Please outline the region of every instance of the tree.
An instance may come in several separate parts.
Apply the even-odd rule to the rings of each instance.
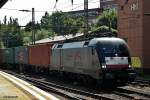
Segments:
[[[102,14],[102,15],[99,16],[97,20],[98,20],[96,24],[96,27],[103,26],[104,25],[114,29],[117,29],[117,12],[114,8],[113,10],[104,11]]]
[[[79,30],[82,25],[83,27],[82,23],[83,24],[80,18],[78,19],[75,19],[70,16],[66,13],[60,12],[56,11],[58,12],[51,13],[53,14],[49,17],[49,23],[50,27],[52,30],[54,32],[59,35],[74,34],[76,34]],[[80,19],[80,22],[79,20]]]
[[[100,34],[104,33],[105,36],[117,36],[117,30],[112,28],[110,28],[107,26],[103,25],[103,26],[93,28],[92,31],[92,33],[99,34],[97,33],[102,33]]]
[[[7,18],[5,15],[4,20],[4,24],[1,24],[1,33],[0,31],[1,38],[1,42],[3,42],[2,45],[3,43],[5,47],[11,47],[23,45],[22,38],[22,34],[20,32],[20,28],[18,23],[18,19],[17,18],[13,19],[11,16],[9,20],[7,23]]]
[[[7,25],[7,16],[4,16],[4,21],[3,19],[5,25],[6,23]]]
[[[50,37],[49,36],[49,31],[44,29],[40,29],[42,30],[38,30],[36,34],[36,40],[40,40],[46,38]]]
[[[32,22],[30,20],[30,22],[26,24],[25,29],[26,32],[30,32],[32,29],[31,30],[32,26]]]
[[[41,22],[41,28],[48,30],[49,30],[50,26],[50,16],[47,11],[46,13],[45,11],[45,15],[43,17],[42,15]]]
[[[32,29],[32,22],[30,20],[30,22],[26,24],[25,28],[25,32],[26,31],[30,32]],[[34,24],[34,29],[36,30],[41,29],[41,26],[38,22]]]
[[[117,36],[117,14],[116,10],[112,9],[114,10],[105,11],[101,14],[103,15],[101,15],[97,18],[97,22],[93,28],[92,26],[92,31],[90,32],[95,33],[101,33],[102,34],[103,32],[105,36],[106,34],[105,33],[109,33],[106,35],[113,36]]]

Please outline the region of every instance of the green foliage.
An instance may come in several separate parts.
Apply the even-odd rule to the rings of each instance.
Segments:
[[[52,15],[50,15],[47,13],[44,14],[46,15],[42,17],[41,22],[41,27],[47,30],[51,30],[57,34],[60,35],[72,34],[76,34],[80,29],[81,26],[82,28],[83,24],[82,18],[76,19],[73,18],[66,13],[60,12],[57,11],[57,12],[52,13]]]
[[[70,16],[69,14],[62,12],[56,11],[58,12],[55,12],[50,15],[49,14],[47,11],[43,17],[42,15],[41,21],[40,23],[36,22],[34,26],[35,32],[35,40],[40,40],[40,39],[52,37],[56,35],[63,35],[72,34],[74,35],[79,32],[83,32],[85,24],[84,17]],[[3,21],[1,22],[0,20],[0,47],[8,47],[19,46],[24,44],[28,44],[32,42],[32,22],[27,23],[26,27],[24,29],[19,27],[18,20],[11,17],[8,19],[7,20],[7,16],[5,16]],[[116,35],[117,35],[117,14],[115,10],[110,10],[108,11],[104,11],[102,15],[98,17],[97,21],[98,22],[94,25],[89,26],[90,29],[92,29],[92,32],[95,33],[111,32]],[[72,1],[73,3],[73,0]]]
[[[45,11],[45,15],[43,17],[42,15],[41,22],[41,28],[44,29],[49,30],[51,25],[50,24],[50,16],[47,11],[46,13]]]
[[[105,11],[101,14],[103,15],[100,15],[97,19],[97,24],[96,22],[95,26],[92,27],[92,31],[90,32],[95,33],[109,33],[113,35],[111,36],[117,36],[117,14],[116,10],[112,9],[114,10]]]
[[[30,32],[32,29],[31,30],[32,26],[32,22],[30,20],[30,22],[26,24],[25,30],[26,32]]]
[[[50,37],[49,36],[49,31],[44,29],[40,30],[39,29],[36,33],[36,40],[40,40],[46,38]]]
[[[22,38],[22,36],[20,32],[20,28],[18,23],[18,19],[13,19],[11,16],[8,22],[7,16],[5,16],[3,21],[5,22],[1,23],[0,24],[0,31],[1,41],[4,47],[11,47],[23,45]]]
[[[47,38],[54,35],[55,34],[45,29],[39,29],[41,30],[36,30],[35,35],[35,39],[36,41],[39,40],[46,38]],[[23,42],[24,44],[28,44],[32,42],[32,32],[30,31],[24,31],[26,30],[22,31],[23,35],[24,39],[23,37]]]
[[[25,31],[26,31],[30,32],[32,29],[32,22],[30,20],[30,22],[26,24]],[[34,29],[37,30],[41,28],[39,27],[41,27],[39,23],[38,22],[34,24]]]
[[[23,42],[26,46],[28,43],[31,43],[31,38],[27,36],[23,38]]]
[[[43,17],[42,15],[41,22],[42,23],[36,23],[34,27],[35,27],[35,40],[39,40],[45,38],[52,37],[56,35],[62,35],[71,34],[75,35],[78,31],[83,30],[82,28],[84,23],[83,18],[74,18],[70,16],[66,13],[60,12],[57,11],[57,12],[52,13],[52,15],[49,15],[47,11]],[[23,32],[23,42],[26,44],[31,43],[32,39],[32,22],[29,22],[26,26]]]
[[[21,30],[23,31],[21,32],[23,35],[23,44],[27,45],[28,44],[32,42],[32,32],[30,31]]]
[[[1,40],[0,44],[0,48],[4,48],[4,44]]]
[[[107,26],[103,25],[103,26],[93,28],[92,31],[92,33],[101,33],[110,32],[114,35],[112,36],[117,36],[117,32],[118,33],[116,29],[110,28]]]
[[[98,19],[96,20],[98,20],[96,24],[96,27],[103,26],[104,25],[110,27],[114,29],[117,29],[117,12],[114,8],[113,10],[104,11],[102,15],[98,17]]]

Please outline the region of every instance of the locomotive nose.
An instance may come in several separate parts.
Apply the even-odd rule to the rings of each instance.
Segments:
[[[129,68],[128,57],[105,57],[106,67],[109,68],[114,69],[118,69]]]

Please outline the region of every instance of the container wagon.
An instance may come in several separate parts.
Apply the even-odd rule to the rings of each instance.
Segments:
[[[2,51],[1,50],[2,54],[2,62],[5,67],[6,65],[6,68],[13,68],[14,62],[15,64],[14,57],[14,48],[4,48],[6,49],[1,49]]]
[[[20,70],[21,72],[27,70],[28,62],[29,64],[29,59],[27,58],[29,58],[28,54],[29,56],[28,47],[26,46],[18,46],[20,47],[15,47],[14,49],[15,53],[14,51],[15,58],[15,62],[16,68]]]
[[[51,52],[50,54],[51,51],[50,50],[52,46],[52,44],[42,44],[38,45],[32,45],[28,47],[29,49],[29,65],[31,65],[31,69],[35,70],[36,72],[41,71],[48,71],[49,70],[50,60],[50,56]]]

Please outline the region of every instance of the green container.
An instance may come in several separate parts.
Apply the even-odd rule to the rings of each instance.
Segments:
[[[2,52],[3,58],[3,62],[7,64],[13,64],[14,62],[14,48],[5,48],[7,49],[3,49],[3,54]]]
[[[0,49],[0,65],[3,64],[3,54],[2,56],[3,49]]]
[[[28,47],[24,46],[18,46],[20,47],[16,47],[14,48],[15,52],[14,50],[15,54],[14,52],[15,56],[15,63],[18,64],[28,64]]]

